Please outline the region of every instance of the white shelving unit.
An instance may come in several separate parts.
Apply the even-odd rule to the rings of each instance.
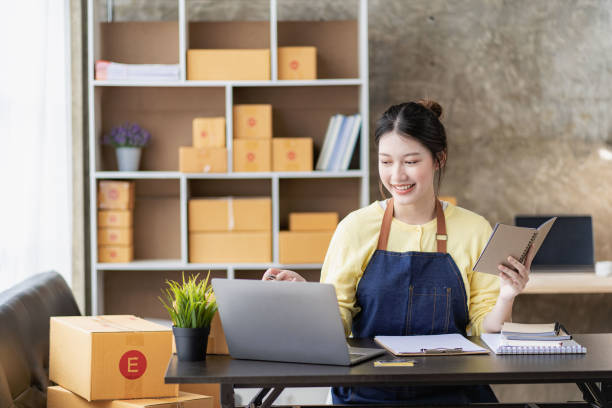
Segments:
[[[357,49],[356,61],[358,78],[326,78],[306,81],[278,80],[276,66],[279,37],[277,14],[277,0],[269,0],[269,47],[271,51],[271,81],[186,81],[186,55],[190,40],[190,23],[187,13],[187,0],[177,0],[178,16],[177,53],[175,60],[180,66],[180,80],[169,82],[125,81],[104,81],[94,79],[94,60],[108,58],[103,52],[101,19],[97,15],[96,0],[88,0],[88,43],[90,51],[88,57],[89,127],[90,217],[92,315],[107,313],[104,302],[108,288],[105,288],[105,272],[130,274],[143,272],[184,271],[222,271],[229,278],[236,278],[236,273],[242,271],[263,271],[271,266],[301,270],[320,270],[321,264],[293,265],[283,265],[278,262],[278,233],[281,228],[280,208],[283,197],[282,188],[289,183],[307,183],[325,180],[338,188],[349,181],[356,195],[354,209],[369,203],[369,125],[367,0],[359,0],[356,25]],[[326,87],[341,87],[332,89],[347,89],[347,95],[358,95],[352,102],[363,118],[359,147],[356,152],[359,156],[358,167],[342,172],[280,172],[240,173],[232,172],[232,107],[235,102],[244,103],[245,93],[277,89],[282,90],[288,87],[325,92]],[[106,112],[110,109],[104,98],[107,92],[126,92],[114,95],[124,96],[130,92],[214,92],[225,97],[223,104],[227,125],[228,173],[203,174],[181,173],[167,168],[133,172],[114,172],[98,142],[102,134],[110,129],[105,114],[120,116],[120,111]],[[269,263],[225,264],[197,264],[188,262],[187,204],[195,184],[225,180],[229,183],[256,179],[272,198],[273,261]],[[97,182],[104,179],[129,180],[150,184],[167,183],[172,191],[178,190],[180,256],[169,259],[139,259],[136,252],[136,261],[128,263],[97,263]],[[321,135],[313,135],[308,137],[320,137],[314,142],[321,144],[325,129],[321,129]],[[161,63],[157,61],[129,61],[135,63]],[[179,156],[176,151],[168,151],[168,155]],[[139,200],[137,195],[136,203],[137,209]],[[148,124],[140,123],[146,128]]]

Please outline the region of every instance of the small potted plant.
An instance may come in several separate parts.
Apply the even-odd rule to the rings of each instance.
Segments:
[[[118,167],[119,171],[138,171],[142,148],[149,143],[151,136],[149,132],[137,124],[127,122],[121,125],[113,127],[110,133],[103,136],[102,143],[116,148],[116,152]]]
[[[175,339],[178,358],[183,361],[196,361],[205,360],[211,322],[217,310],[217,305],[212,288],[209,283],[210,271],[205,280],[197,281],[198,275],[192,276],[186,281],[183,272],[182,283],[170,280],[165,281],[169,287],[162,291],[163,295],[159,299],[168,312],[173,323],[173,331]]]

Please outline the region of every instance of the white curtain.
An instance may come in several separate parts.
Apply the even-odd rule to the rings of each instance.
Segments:
[[[69,0],[3,1],[0,6],[0,292],[37,272],[56,270],[71,284],[71,162],[70,93]]]

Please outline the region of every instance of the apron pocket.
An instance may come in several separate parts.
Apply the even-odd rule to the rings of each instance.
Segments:
[[[450,287],[417,287],[410,285],[407,310],[406,335],[420,335],[443,334],[448,333],[450,322],[451,297],[452,292]]]

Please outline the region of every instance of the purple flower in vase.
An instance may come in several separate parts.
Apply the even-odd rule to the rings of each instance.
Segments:
[[[117,147],[143,147],[149,144],[151,136],[149,132],[136,123],[125,122],[124,124],[112,128],[110,132],[104,135],[101,139],[102,144]]]

